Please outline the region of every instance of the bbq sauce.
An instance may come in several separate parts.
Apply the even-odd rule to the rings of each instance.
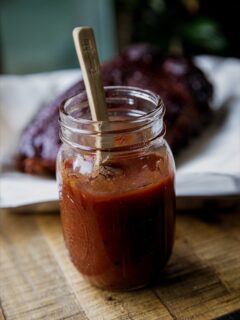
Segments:
[[[112,162],[96,175],[82,174],[72,170],[71,159],[66,160],[61,166],[62,176],[60,190],[61,219],[65,241],[72,261],[81,274],[96,286],[111,289],[132,289],[144,286],[154,281],[166,264],[170,256],[174,240],[175,216],[175,204],[174,175],[171,171],[171,167],[168,158],[154,153],[139,157],[138,161],[129,159],[122,160],[121,164]],[[91,161],[83,160],[81,166],[90,167]]]

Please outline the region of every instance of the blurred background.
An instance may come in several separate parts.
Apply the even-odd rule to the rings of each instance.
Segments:
[[[162,48],[165,52],[170,53],[189,55],[206,54],[225,56],[240,57],[240,38],[239,25],[240,1],[236,0],[221,1],[217,0],[112,0],[40,0],[36,1],[28,0],[1,0],[0,5],[0,74],[16,74],[33,73],[53,70],[74,68],[78,66],[71,34],[74,27],[80,25],[90,25],[94,28],[101,61],[107,60],[115,55],[127,45],[134,42],[149,42]]]

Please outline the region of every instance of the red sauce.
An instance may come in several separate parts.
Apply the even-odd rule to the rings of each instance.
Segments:
[[[130,289],[140,287],[148,284],[156,277],[166,264],[172,249],[174,238],[175,212],[175,198],[173,176],[159,171],[156,164],[163,159],[154,155],[142,158],[137,162],[122,161],[120,170],[116,176],[100,176],[93,179],[69,172],[69,163],[65,162],[62,175],[62,184],[60,192],[61,216],[64,236],[72,261],[79,271],[92,283],[98,286],[110,289]]]

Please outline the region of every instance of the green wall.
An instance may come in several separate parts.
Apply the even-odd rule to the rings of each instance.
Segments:
[[[18,74],[40,72],[59,69],[73,68],[78,66],[72,38],[72,30],[75,26],[86,25],[91,25],[95,31],[97,44],[101,61],[105,60],[113,56],[117,52],[116,43],[116,33],[113,0],[6,0],[0,0],[0,8],[1,64],[3,73]]]

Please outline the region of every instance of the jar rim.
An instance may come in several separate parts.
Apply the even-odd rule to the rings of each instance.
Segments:
[[[163,121],[163,116],[165,111],[165,107],[159,95],[151,91],[129,86],[109,86],[104,88],[106,95],[106,101],[109,108],[109,121],[97,121],[89,120],[90,112],[86,91],[84,91],[65,100],[60,107],[60,137],[62,141],[75,148],[87,151],[102,150],[121,151],[129,149],[135,150],[151,144],[157,137],[164,137],[165,131],[165,127]]]
[[[140,98],[144,98],[153,103],[156,106],[152,110],[141,115],[133,119],[124,119],[124,123],[132,123],[132,124],[141,122],[145,120],[150,117],[154,117],[156,115],[163,116],[165,112],[165,107],[160,95],[149,90],[137,87],[131,86],[104,86],[104,92],[112,91],[116,90],[124,92],[128,92],[132,91],[134,96]],[[65,110],[66,103],[69,103],[78,97],[86,95],[86,90],[84,90],[79,93],[65,99],[60,105],[59,110],[61,115],[69,120],[74,123],[78,124],[89,125],[87,124],[96,125],[112,122],[110,123],[123,123],[123,120],[116,119],[100,121],[93,120],[81,118],[75,118],[71,115]]]

